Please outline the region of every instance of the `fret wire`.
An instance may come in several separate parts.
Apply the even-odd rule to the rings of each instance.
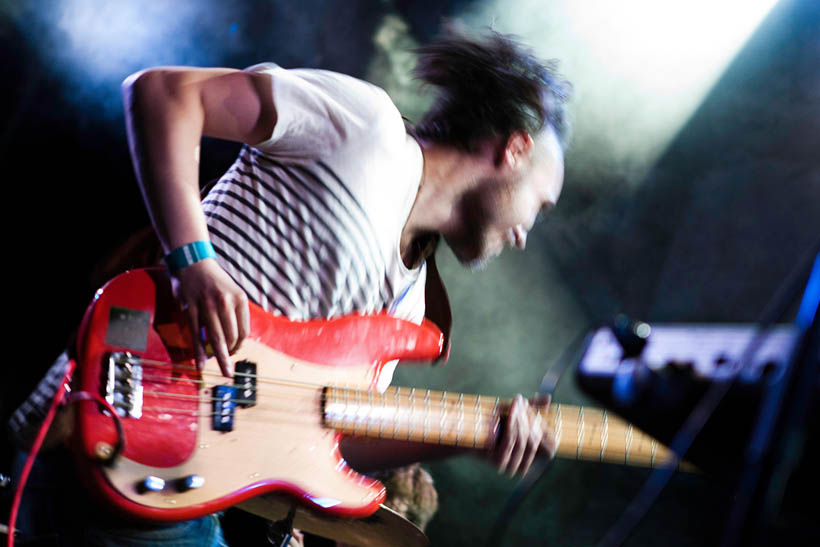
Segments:
[[[581,452],[581,447],[583,442],[584,436],[584,413],[583,415],[584,407],[580,406],[579,410],[578,419],[577,443],[576,452],[576,460],[580,460]]]
[[[345,426],[345,421],[350,420],[350,405],[349,401],[350,389],[342,388],[344,395],[344,403],[343,422],[343,426]]]
[[[400,423],[400,413],[401,415],[400,406],[400,395],[401,387],[397,387],[395,392],[394,401],[396,407],[397,419],[394,423],[394,428],[393,432],[392,439],[396,439]]]
[[[500,423],[500,417],[499,419],[498,409],[500,402],[500,398],[495,398],[492,415],[492,420],[491,427],[493,428],[494,432],[498,432],[498,427]]]
[[[333,393],[334,389],[332,386],[328,386],[325,391],[326,397],[324,404],[323,412],[324,422],[331,425],[331,418],[330,409],[333,405],[334,397]]]
[[[415,415],[416,411],[415,406],[415,388],[411,388],[409,394],[408,399],[410,406],[410,411],[409,422],[408,427],[407,440],[410,440],[413,428],[415,421]]]
[[[445,425],[447,413],[446,399],[447,391],[443,391],[441,399],[441,415],[439,423],[439,437],[438,444],[442,444],[442,442]]]
[[[423,424],[423,442],[426,442],[429,432],[430,405],[430,390],[428,389],[425,394],[424,402],[425,406],[425,412]]]
[[[458,423],[457,430],[456,445],[460,447],[462,433],[463,431],[464,417],[463,394],[459,394],[458,403]]]
[[[631,447],[633,439],[633,428],[631,423],[629,423],[626,432],[626,447],[624,463],[628,465],[629,456],[630,456]]]
[[[354,435],[358,435],[359,433],[361,422],[361,417],[360,413],[361,407],[361,390],[354,390],[355,400],[355,411],[353,414],[353,425],[354,429],[353,431]]]
[[[652,439],[651,446],[651,457],[650,464],[653,469],[655,467],[655,463],[657,447],[657,441],[654,439]]]
[[[602,415],[602,427],[601,440],[600,461],[603,463],[606,446],[608,439],[608,421],[607,410],[603,408]]]
[[[368,389],[368,400],[367,419],[365,431],[365,435],[369,437],[370,428],[372,424],[373,418],[373,391]]]
[[[477,395],[475,411],[476,419],[474,430],[474,437],[473,446],[474,448],[478,446],[478,437],[479,427],[480,421],[478,417],[479,416],[478,411],[479,407],[481,403],[481,395]]]
[[[359,391],[352,389],[348,388],[351,394],[351,401],[350,416],[351,422],[352,434],[356,435],[358,430]]]
[[[381,417],[379,429],[379,438],[384,438],[384,428],[387,421],[385,417],[386,413],[386,395],[382,393],[381,397]],[[395,412],[391,412],[391,415],[395,418]],[[395,427],[395,420],[394,422],[394,429]]]

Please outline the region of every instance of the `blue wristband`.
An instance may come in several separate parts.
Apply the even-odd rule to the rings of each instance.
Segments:
[[[164,260],[168,268],[171,272],[175,272],[207,258],[216,258],[216,254],[210,241],[196,241],[177,248],[172,251],[165,256]]]

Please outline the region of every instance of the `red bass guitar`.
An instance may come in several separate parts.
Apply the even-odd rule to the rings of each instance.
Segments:
[[[200,373],[192,360],[191,339],[184,317],[172,295],[164,269],[144,269],[121,274],[98,291],[82,323],[77,342],[78,369],[72,389],[106,399],[107,406],[93,400],[80,400],[76,419],[75,446],[79,467],[92,489],[119,510],[139,519],[166,521],[187,520],[211,513],[269,491],[285,492],[312,508],[338,516],[363,517],[375,512],[385,497],[383,485],[348,468],[338,449],[341,434],[350,434],[488,449],[494,445],[503,407],[498,398],[406,388],[390,388],[382,394],[375,390],[384,363],[396,359],[428,360],[439,356],[442,334],[429,322],[418,325],[384,315],[350,316],[332,320],[293,322],[251,306],[251,332],[235,358],[235,379],[223,378],[213,357]],[[604,411],[554,404],[542,416],[559,436],[558,456],[654,466],[669,458],[665,449],[655,441]]]

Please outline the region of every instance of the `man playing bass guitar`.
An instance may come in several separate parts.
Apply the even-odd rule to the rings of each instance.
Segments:
[[[536,217],[556,205],[563,184],[563,148],[568,131],[564,107],[569,85],[517,41],[493,32],[474,38],[451,31],[443,39],[420,48],[416,76],[437,90],[437,99],[418,125],[410,129],[384,90],[346,75],[315,69],[288,70],[269,63],[242,69],[164,67],[145,70],[129,77],[123,85],[129,143],[136,173],[155,229],[164,250],[175,294],[195,335],[196,358],[201,367],[212,351],[225,377],[234,373],[231,355],[239,349],[250,330],[249,299],[269,312],[297,320],[382,311],[419,323],[425,314],[448,331],[449,306],[433,260],[436,243],[443,238],[463,264],[478,268],[510,245],[522,249]],[[500,470],[525,474],[536,454],[551,455],[555,443],[520,396],[511,404],[493,458]],[[438,457],[452,450],[395,441],[350,441],[343,446],[344,456],[354,468],[365,471]],[[199,146],[203,135],[246,143],[235,162],[202,200],[198,186]],[[220,544],[217,519],[208,519],[198,534],[204,544]]]

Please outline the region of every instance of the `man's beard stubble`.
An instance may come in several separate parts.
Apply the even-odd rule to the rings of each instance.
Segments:
[[[490,228],[492,224],[493,209],[480,191],[476,190],[464,195],[458,205],[458,215],[461,220],[459,232],[454,235],[444,236],[446,241],[461,264],[473,270],[483,269],[498,255],[502,249],[492,249],[492,243],[490,239]]]

